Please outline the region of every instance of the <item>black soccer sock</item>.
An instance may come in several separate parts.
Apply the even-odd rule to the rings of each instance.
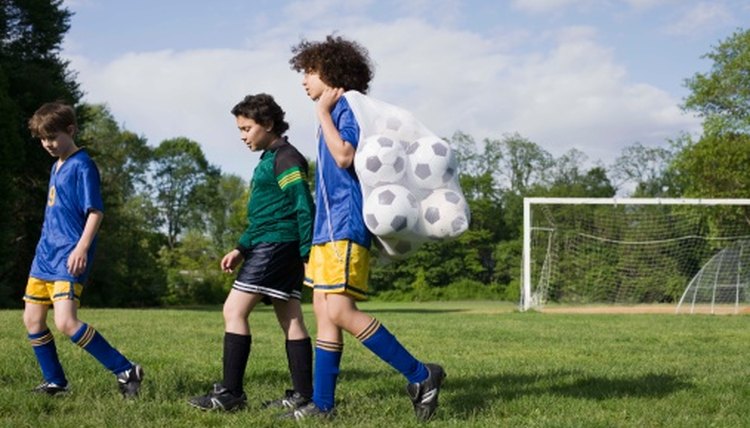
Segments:
[[[286,341],[286,350],[289,368],[292,380],[293,388],[298,393],[307,398],[312,398],[313,393],[312,378],[312,347],[311,340],[309,337],[304,339]]]
[[[250,352],[252,339],[251,335],[242,335],[225,332],[224,341],[223,366],[223,378],[222,385],[230,391],[233,395],[238,396],[243,395],[243,383],[245,371]]]

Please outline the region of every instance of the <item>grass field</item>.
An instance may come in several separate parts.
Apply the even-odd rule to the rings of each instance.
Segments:
[[[657,314],[597,314],[517,313],[511,304],[490,302],[368,303],[361,307],[380,319],[419,359],[443,363],[448,374],[440,399],[441,406],[431,426],[530,427],[750,427],[750,315],[725,316]],[[263,308],[252,315],[253,347],[245,381],[249,408],[233,414],[204,413],[187,406],[187,397],[206,392],[213,381],[220,379],[223,324],[219,308],[136,310],[82,308],[79,318],[92,324],[128,357],[142,364],[147,372],[141,398],[135,401],[123,401],[117,391],[113,376],[61,334],[56,333],[57,347],[73,391],[64,397],[37,396],[27,391],[40,381],[40,373],[26,339],[19,310],[0,311],[0,426],[89,427],[158,427],[297,426],[294,422],[278,422],[275,414],[257,409],[260,401],[278,396],[289,384],[282,338],[271,309]],[[303,426],[366,426],[379,427],[416,426],[402,377],[351,338],[347,336],[337,396],[338,416],[332,423],[307,423]],[[309,304],[305,306],[308,327],[315,325]]]

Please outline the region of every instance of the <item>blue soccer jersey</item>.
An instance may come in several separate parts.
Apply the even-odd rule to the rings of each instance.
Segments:
[[[363,198],[359,182],[355,172],[353,164],[346,168],[341,168],[337,166],[324,140],[323,133],[319,131],[317,165],[318,171],[316,183],[316,212],[312,244],[317,244],[348,239],[369,249],[371,242],[371,235],[364,223],[364,219],[362,214]],[[342,139],[350,143],[356,148],[359,142],[360,128],[348,103],[345,98],[341,96],[331,113],[332,119]]]
[[[103,211],[103,204],[100,191],[100,177],[98,169],[86,151],[82,149],[72,155],[57,169],[57,162],[52,168],[48,190],[48,195],[41,235],[30,271],[30,276],[47,281],[63,280],[83,283],[88,275],[95,246],[93,241],[88,251],[88,262],[84,273],[76,277],[68,273],[67,260],[82,235],[89,210]]]

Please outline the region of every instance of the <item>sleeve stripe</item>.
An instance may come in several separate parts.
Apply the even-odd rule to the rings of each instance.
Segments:
[[[289,186],[298,182],[304,181],[304,177],[302,173],[298,168],[294,168],[286,171],[277,177],[278,184],[282,190],[286,189]]]

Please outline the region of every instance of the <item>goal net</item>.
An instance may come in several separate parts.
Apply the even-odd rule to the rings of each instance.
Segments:
[[[705,311],[707,306],[712,314],[716,308],[730,306],[735,313],[750,302],[750,199],[662,199],[640,198],[524,198],[524,221],[521,310],[540,308],[552,303],[572,305],[633,305],[659,303],[671,304],[679,312]]]

